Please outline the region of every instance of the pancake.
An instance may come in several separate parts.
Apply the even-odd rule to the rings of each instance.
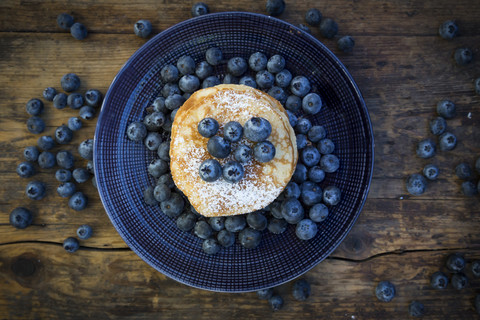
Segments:
[[[208,217],[217,216],[227,216],[248,213],[264,208],[278,197],[292,177],[298,157],[295,134],[289,122],[287,114],[281,104],[264,92],[242,85],[220,85],[195,92],[178,110],[172,125],[170,149],[170,166],[173,179],[176,185],[187,197],[195,209],[201,214]],[[201,179],[198,171],[200,165],[204,160],[214,158],[207,152],[207,145],[208,139],[200,135],[197,128],[199,122],[207,116],[216,119],[221,127],[218,134],[222,135],[224,124],[230,121],[237,121],[243,126],[247,120],[253,117],[261,117],[267,119],[272,126],[272,132],[268,139],[276,148],[275,158],[264,164],[253,159],[244,164],[245,175],[238,183],[230,183],[221,178],[213,182],[206,182]],[[254,143],[243,137],[239,143],[232,143],[232,152],[238,144],[244,143],[253,149]],[[217,159],[222,165],[233,159],[233,151],[226,159]]]

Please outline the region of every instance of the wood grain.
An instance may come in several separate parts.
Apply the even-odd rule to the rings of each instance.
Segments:
[[[375,142],[374,174],[369,194],[362,213],[348,236],[330,257],[305,275],[312,285],[312,296],[305,302],[293,301],[290,282],[276,289],[285,298],[285,307],[274,315],[265,301],[259,301],[254,293],[236,294],[221,294],[190,288],[167,278],[150,267],[131,251],[112,226],[90,181],[78,187],[89,196],[89,207],[80,213],[69,209],[66,201],[55,194],[54,169],[43,170],[34,177],[47,183],[47,197],[40,201],[27,200],[23,190],[30,179],[20,179],[15,172],[25,146],[36,144],[38,137],[27,132],[25,105],[30,98],[41,97],[43,89],[49,86],[60,88],[60,78],[64,73],[75,72],[81,77],[80,93],[94,87],[105,93],[114,77],[128,58],[147,41],[133,35],[133,23],[141,18],[151,20],[155,34],[189,17],[193,1],[147,0],[132,2],[117,0],[59,1],[21,0],[3,0],[0,6],[0,213],[0,319],[63,319],[108,318],[163,319],[262,319],[274,317],[280,319],[407,319],[409,302],[415,298],[425,303],[426,319],[475,319],[473,299],[480,291],[480,281],[467,270],[470,283],[466,289],[457,292],[451,287],[443,291],[433,290],[429,285],[429,276],[441,268],[448,253],[462,251],[469,262],[480,257],[480,197],[464,197],[453,168],[464,160],[472,165],[480,155],[480,96],[474,93],[473,82],[480,74],[480,3],[468,0],[450,1],[380,1],[376,0],[287,2],[287,9],[279,18],[294,24],[303,23],[306,10],[314,6],[339,23],[339,36],[332,40],[322,38],[317,28],[312,28],[312,34],[336,54],[354,78],[364,97],[372,120]],[[415,157],[415,147],[419,140],[433,136],[428,130],[428,121],[436,116],[435,104],[442,99],[450,99],[457,104],[458,116],[448,122],[448,128],[458,136],[458,146],[450,152],[439,152],[431,161]],[[405,178],[431,162],[440,166],[440,179],[430,183],[426,193],[415,198],[405,191]],[[66,11],[86,25],[90,33],[84,41],[77,41],[56,25],[56,15]],[[207,3],[213,13],[233,10],[265,13],[265,1],[238,1],[223,0]],[[93,238],[81,242],[81,250],[70,255],[60,247],[64,239],[75,234],[77,227],[86,222],[94,228]],[[56,127],[79,113],[72,109],[56,110],[47,102],[42,117],[48,124],[44,134],[52,135]],[[23,231],[9,226],[9,211],[18,206],[28,206],[35,213],[34,224]],[[381,280],[391,280],[397,287],[397,296],[391,303],[381,303],[374,296],[375,284]],[[448,19],[456,19],[460,28],[460,36],[450,42],[437,36],[438,25]],[[75,154],[78,143],[94,136],[96,120],[84,123],[84,128],[76,133],[71,144],[54,150],[67,149]],[[456,66],[452,57],[454,49],[468,46],[474,52],[474,61],[467,66]],[[342,35],[353,35],[356,45],[352,54],[340,53],[335,42]],[[84,166],[87,162],[79,159],[75,165]]]

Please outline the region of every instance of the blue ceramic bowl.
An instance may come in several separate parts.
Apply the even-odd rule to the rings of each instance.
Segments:
[[[160,33],[145,44],[128,60],[113,81],[105,97],[95,134],[94,160],[97,183],[102,202],[114,226],[131,249],[155,269],[180,282],[198,288],[216,291],[231,292],[252,291],[279,285],[295,278],[311,269],[324,259],[340,244],[354,224],[363,207],[369,189],[373,166],[373,139],[371,123],[366,106],[354,81],[342,63],[319,41],[290,24],[274,18],[258,14],[233,12],[206,15],[182,22]],[[342,202],[331,209],[327,220],[319,224],[319,231],[315,238],[305,242],[296,238],[294,225],[278,236],[265,231],[260,246],[255,249],[246,249],[237,244],[210,257],[202,251],[200,239],[190,233],[179,231],[174,220],[164,215],[159,208],[146,205],[143,200],[143,188],[156,183],[147,173],[147,164],[157,155],[145,149],[142,143],[134,143],[126,138],[126,127],[130,122],[142,120],[145,110],[161,92],[160,70],[166,63],[174,63],[183,55],[190,55],[198,62],[204,59],[205,51],[212,46],[221,48],[226,59],[239,55],[246,58],[258,50],[270,56],[280,54],[286,58],[286,67],[295,75],[306,75],[324,100],[324,107],[318,115],[310,118],[313,123],[323,125],[336,145],[335,154],[340,158],[341,168],[334,174],[329,174],[321,186],[334,185],[342,190]],[[222,77],[225,71],[225,66],[215,68],[215,73]]]

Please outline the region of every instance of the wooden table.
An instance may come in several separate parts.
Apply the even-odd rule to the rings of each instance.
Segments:
[[[150,0],[136,1],[106,0],[75,1],[3,0],[0,4],[0,171],[0,318],[79,319],[129,318],[138,319],[254,319],[408,319],[408,304],[413,300],[423,301],[426,311],[425,319],[465,319],[480,318],[474,308],[474,298],[480,291],[480,279],[475,279],[470,269],[471,260],[480,259],[480,196],[466,197],[460,191],[460,180],[455,176],[454,167],[463,160],[472,165],[480,154],[480,96],[474,93],[473,80],[480,76],[480,2],[467,0],[389,1],[287,1],[287,7],[281,18],[294,24],[303,23],[306,10],[314,6],[339,23],[339,35],[352,35],[356,43],[353,53],[344,55],[337,50],[335,40],[322,39],[316,27],[313,31],[346,65],[362,92],[372,118],[375,141],[375,166],[370,192],[362,213],[346,239],[327,259],[305,275],[312,285],[312,296],[305,302],[294,301],[289,283],[276,289],[286,299],[284,308],[274,314],[266,302],[258,300],[255,293],[232,294],[203,291],[177,283],[151,268],[127,247],[107,217],[95,189],[88,183],[79,187],[91,200],[88,209],[78,213],[68,208],[67,200],[57,197],[54,169],[41,171],[35,177],[47,183],[47,197],[40,201],[27,200],[24,191],[28,179],[20,179],[15,172],[17,164],[23,160],[23,147],[36,144],[37,137],[26,130],[25,104],[30,98],[41,97],[44,88],[52,86],[60,89],[60,77],[69,72],[76,72],[82,80],[80,91],[95,87],[105,93],[114,76],[125,62],[145,41],[133,35],[133,24],[140,18],[151,20],[155,34],[190,17],[191,1]],[[431,160],[420,159],[415,154],[416,142],[429,136],[428,121],[436,115],[435,104],[445,98],[457,103],[458,115],[448,122],[448,128],[459,137],[457,148],[450,152],[440,152]],[[470,280],[468,288],[458,291],[450,287],[442,291],[432,289],[429,284],[431,273],[444,269],[444,260],[451,252],[463,252],[468,262],[466,273]],[[409,174],[419,172],[429,162],[437,163],[441,172],[439,180],[431,183],[424,195],[415,197],[407,194],[404,181]],[[89,35],[84,41],[78,41],[56,26],[56,15],[66,11],[88,27]],[[233,10],[265,13],[265,1],[208,1],[212,13]],[[74,235],[78,226],[87,223],[93,227],[94,235],[73,255],[62,249],[63,239]],[[48,125],[45,134],[53,134],[54,129],[78,112],[70,109],[56,110],[48,103],[42,116]],[[9,224],[9,212],[17,206],[26,206],[35,213],[33,226],[18,231]],[[389,303],[377,301],[373,292],[379,280],[389,280],[395,284],[398,295]],[[456,19],[461,34],[451,42],[438,37],[438,26],[447,19]],[[453,63],[452,52],[460,46],[468,46],[474,52],[474,62],[461,68]],[[66,149],[74,151],[79,142],[94,136],[94,120],[86,123]]]

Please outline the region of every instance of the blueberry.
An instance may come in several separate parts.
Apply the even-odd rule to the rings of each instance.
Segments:
[[[230,74],[237,77],[242,75],[247,71],[248,65],[245,59],[241,57],[234,57],[230,59],[229,59],[227,63],[227,69]]]
[[[171,189],[175,187],[175,186],[171,173],[165,173],[159,177],[157,181],[157,185],[160,184],[165,184]]]
[[[11,211],[9,218],[9,221],[12,226],[18,229],[24,229],[29,226],[30,226],[33,220],[33,213],[29,210],[27,208],[21,207],[17,207]]]
[[[193,74],[194,74],[195,70],[195,63],[194,59],[190,56],[185,55],[181,57],[180,57],[177,62],[177,68],[180,73],[184,75]]]
[[[456,64],[461,66],[469,64],[472,60],[473,59],[473,55],[472,51],[468,48],[459,48],[455,50],[454,55],[454,59],[456,63]]]
[[[69,202],[69,207],[73,209],[74,210],[79,211],[85,209],[88,203],[88,199],[86,195],[79,191],[77,192],[76,192],[70,197]]]
[[[431,120],[429,124],[430,126],[430,131],[435,135],[440,135],[445,132],[447,124],[446,125],[446,120],[442,117],[439,116],[434,119]]]
[[[267,66],[267,70],[271,73],[275,74],[281,71],[285,68],[285,58],[282,56],[277,54],[272,56],[268,59]]]
[[[183,231],[187,232],[193,229],[197,220],[197,218],[194,213],[190,212],[185,212],[178,216],[176,220],[176,224],[179,229]]]
[[[335,186],[328,186],[324,189],[323,194],[323,201],[326,205],[331,206],[337,205],[340,202],[341,198],[341,192],[339,188]]]
[[[480,77],[478,78],[474,81],[475,91],[477,95],[480,95]]]
[[[81,225],[77,230],[76,232],[79,239],[84,240],[88,239],[92,236],[93,232],[92,228],[88,225]]]
[[[271,88],[274,84],[275,80],[275,77],[271,73],[266,70],[262,70],[258,72],[257,72],[255,77],[258,87],[262,89],[267,89]]]
[[[266,55],[260,52],[256,52],[251,55],[250,56],[248,62],[250,69],[256,72],[258,72],[266,69],[267,65],[267,60],[268,62]]]
[[[302,240],[309,240],[311,239],[317,234],[318,230],[316,223],[309,219],[303,219],[297,223],[295,231],[296,233],[297,238],[298,238]]]
[[[217,160],[213,159],[207,159],[200,164],[199,171],[200,176],[204,181],[208,182],[212,182],[218,180],[222,174],[222,168],[220,164]]]
[[[299,198],[301,194],[301,190],[298,184],[293,181],[290,181],[285,188],[283,192],[285,198],[294,198],[298,199]]]
[[[309,217],[312,221],[317,222],[321,222],[325,220],[328,217],[329,211],[328,207],[324,204],[322,203],[318,203],[314,205],[309,209]]]
[[[418,301],[412,301],[409,306],[409,312],[410,316],[415,317],[422,317],[424,314],[424,304]]]
[[[264,163],[271,161],[275,156],[276,152],[276,150],[274,146],[271,142],[267,141],[261,141],[263,142],[259,142],[254,146],[253,153],[254,156],[257,161]]]
[[[316,143],[320,141],[326,137],[326,130],[323,126],[319,125],[314,125],[308,130],[307,134],[308,138],[312,143]],[[321,149],[319,144],[317,147],[321,153],[323,153]],[[329,153],[333,152],[333,150],[330,152],[326,152]]]
[[[287,197],[280,198],[282,197],[277,197],[277,199],[275,200],[267,207],[273,217],[279,219],[283,219],[283,216],[281,211],[283,209],[281,208],[282,202]]]
[[[236,161],[228,161],[223,167],[223,171],[222,173],[223,177],[226,181],[231,183],[235,183],[239,181],[243,178],[244,174],[244,168],[241,163],[240,163]]]
[[[310,168],[309,167],[307,174],[309,180],[313,182],[318,183],[324,180],[325,176],[325,171],[323,170],[318,166],[314,166]]]
[[[161,159],[165,161],[170,161],[169,151],[170,149],[170,141],[163,141],[159,146],[157,150],[157,154],[159,157]]]
[[[267,227],[268,221],[264,214],[263,213],[259,211],[255,211],[247,214],[246,221],[249,227],[256,230],[261,231],[265,230]]]
[[[163,142],[162,139],[161,135],[157,132],[149,132],[144,140],[144,143],[148,150],[153,151],[157,151],[161,143]]]
[[[43,93],[43,97],[48,101],[53,101],[54,98],[57,93],[56,89],[52,87],[48,87],[44,89]]]
[[[338,25],[333,19],[329,18],[324,18],[321,22],[319,27],[321,35],[326,38],[331,39],[335,37],[337,35],[338,31]]]
[[[87,160],[93,160],[93,139],[86,139],[79,144],[78,148],[78,152],[82,158],[86,159]]]
[[[79,113],[80,118],[84,119],[85,120],[90,120],[94,118],[95,114],[95,110],[93,107],[89,106],[84,106],[80,108]]]
[[[425,158],[425,159],[433,157],[436,153],[436,146],[435,142],[431,139],[424,139],[419,142],[417,146],[416,153],[420,158]]]
[[[408,192],[413,195],[420,195],[424,193],[426,189],[427,185],[427,181],[426,180],[422,175],[416,173],[409,176],[406,181],[406,187]]]
[[[395,296],[396,292],[395,287],[391,282],[387,281],[380,281],[377,286],[375,290],[375,294],[378,300],[382,301],[383,302],[388,302],[392,300]]]
[[[158,202],[162,202],[167,200],[170,198],[171,194],[171,189],[164,183],[157,183],[157,184],[154,188],[153,193],[154,197]]]
[[[88,34],[88,32],[86,28],[82,23],[77,22],[73,24],[70,29],[70,32],[73,37],[78,40],[82,40],[86,38]],[[63,89],[66,91],[69,91],[67,90]]]
[[[468,180],[472,178],[473,176],[473,171],[471,167],[468,163],[464,162],[463,162],[459,164],[458,164],[455,169],[455,172],[458,178],[464,180]]]
[[[27,113],[33,116],[37,116],[41,114],[43,112],[44,106],[43,102],[39,99],[36,98],[29,100],[26,105],[26,109]]]
[[[159,131],[162,127],[166,120],[165,115],[163,112],[159,112],[155,111],[144,117],[143,123],[147,129],[147,131]],[[174,96],[169,96],[172,97]]]
[[[57,188],[57,193],[60,197],[67,198],[72,196],[76,191],[76,187],[74,183],[72,182],[62,182]]]
[[[179,76],[179,71],[177,67],[171,64],[166,64],[168,65],[163,66],[160,72],[162,80],[166,83],[172,83],[178,80]]]
[[[70,170],[64,169],[58,169],[55,174],[56,180],[60,182],[66,182],[72,179],[72,174]]]
[[[257,295],[259,299],[263,300],[267,300],[271,298],[272,297],[274,292],[273,289],[274,288],[269,288],[265,289],[262,289],[257,291]]]
[[[66,144],[70,142],[73,138],[73,132],[69,127],[65,125],[60,125],[62,126],[57,127],[55,131],[55,139],[57,143],[62,144]]]
[[[128,125],[127,130],[127,136],[130,140],[135,141],[141,141],[146,137],[147,133],[147,129],[145,125],[141,122],[133,122]]]
[[[439,173],[439,169],[436,165],[432,164],[428,164],[424,167],[423,172],[423,174],[427,179],[432,180],[436,180],[438,177]]]
[[[280,87],[274,86],[270,88],[267,93],[272,97],[278,101],[283,105],[286,103],[287,95],[283,89]]]
[[[475,260],[474,262],[473,260],[471,267],[473,275],[478,278],[480,277],[480,260]]]
[[[285,4],[284,0],[267,0],[266,5],[266,11],[268,15],[273,16],[278,16],[282,14],[284,12],[285,8]]]
[[[41,136],[37,141],[37,145],[40,149],[44,150],[48,150],[52,149],[55,145],[55,143],[54,139],[50,136]]]
[[[188,93],[192,93],[196,91],[200,86],[200,81],[198,77],[194,75],[190,74],[189,74],[182,76],[179,81],[179,88],[184,92]]]
[[[163,213],[169,217],[174,218],[178,217],[182,212],[184,208],[185,204],[185,202],[180,194],[176,193],[177,192],[172,192],[170,197],[168,200],[161,202],[160,206]]]
[[[322,190],[318,185],[310,181],[304,181],[306,182],[302,183],[300,187],[301,191],[300,200],[301,198],[302,203],[308,206],[312,206],[316,204],[321,202],[323,197]]]
[[[274,295],[268,300],[272,310],[275,311],[282,309],[284,302],[283,298],[279,295]],[[283,0],[282,1],[283,3]]]
[[[315,8],[312,8],[308,10],[305,15],[305,20],[307,23],[308,24],[312,26],[319,26],[322,19],[322,15],[320,11],[319,10]]]
[[[211,255],[215,254],[219,252],[221,248],[220,245],[217,240],[213,238],[208,238],[210,239],[205,239],[202,244],[202,248],[205,253]]]
[[[225,222],[225,230],[226,230],[233,233],[238,232],[242,230],[246,227],[246,220],[244,215],[238,215],[234,216],[230,216],[226,217]]]
[[[442,100],[437,103],[437,107],[436,109],[438,114],[442,117],[446,119],[451,119],[455,117],[456,115],[456,106],[452,101],[448,100]]]
[[[219,78],[216,76],[210,76],[203,80],[202,84],[202,88],[206,88],[213,87],[220,84],[221,83]]]
[[[292,74],[287,69],[283,69],[275,75],[275,85],[281,88],[286,88],[290,85],[292,78]],[[287,100],[288,99],[284,100],[287,101]]]
[[[45,169],[49,169],[54,167],[56,163],[56,160],[55,155],[48,151],[45,151],[41,152],[38,158],[38,163],[41,168]]]
[[[460,290],[466,287],[468,283],[468,278],[462,273],[455,273],[457,274],[453,274],[451,280],[452,285],[455,289]]]
[[[94,168],[94,164],[93,160],[89,160],[87,163],[86,168],[89,173],[93,175],[95,174]]]
[[[213,66],[219,65],[223,60],[223,55],[222,51],[218,48],[217,47],[214,47],[207,49],[205,54],[205,58],[208,63]]]
[[[98,90],[94,89],[91,89],[87,90],[84,97],[85,99],[86,104],[91,107],[97,107],[101,105],[103,97],[102,93]]]
[[[332,154],[326,154],[321,157],[320,162],[320,168],[326,172],[327,173],[332,173],[337,171],[340,165],[340,161],[339,161],[338,157]]]
[[[57,25],[61,28],[67,30],[69,30],[72,26],[74,23],[74,18],[70,15],[66,13],[62,13],[57,16]]]
[[[446,266],[450,271],[455,273],[463,271],[465,267],[466,263],[465,259],[462,254],[458,253],[453,253],[448,256],[446,262]]]
[[[148,172],[152,177],[157,178],[164,174],[168,172],[169,168],[169,166],[167,162],[161,159],[153,159],[149,164],[147,167]]]
[[[162,126],[162,129],[166,132],[171,132],[173,122],[171,118],[172,117],[167,117],[165,122]]]
[[[45,123],[41,118],[36,116],[31,116],[27,121],[27,127],[28,131],[34,134],[38,134],[43,132],[45,129]]]
[[[198,221],[197,221],[194,227],[193,231],[196,236],[202,239],[207,239],[212,235],[213,231],[213,230],[210,225],[206,221],[202,220]]]
[[[457,143],[457,140],[455,135],[449,132],[446,132],[439,136],[439,141],[440,150],[444,151],[448,151],[454,149]]]
[[[46,188],[44,183],[39,181],[30,181],[27,185],[25,190],[27,197],[33,200],[40,200],[44,198],[46,194]]]
[[[306,25],[301,23],[297,25],[298,28],[307,33],[311,34],[311,29]]]
[[[64,91],[69,92],[75,91],[79,89],[80,85],[80,79],[76,74],[72,73],[66,73],[61,79],[61,86]]]
[[[154,206],[158,205],[158,203],[155,198],[154,195],[154,188],[151,186],[147,186],[143,191],[143,198],[146,204],[150,206]]]
[[[443,272],[439,271],[436,272],[432,274],[430,283],[433,288],[436,289],[445,289],[447,286],[448,282],[448,278]]]
[[[209,138],[215,136],[219,128],[219,124],[218,123],[215,119],[211,118],[204,118],[199,122],[198,126],[198,130],[200,134],[204,137]]]
[[[80,119],[81,118],[75,117],[70,117],[67,124],[68,128],[72,131],[77,131],[81,129],[83,124],[82,123]]]
[[[68,98],[67,94],[63,93],[59,93],[55,95],[53,99],[53,106],[57,109],[63,109],[67,106],[68,102]]]
[[[457,36],[458,31],[458,27],[455,21],[449,20],[447,20],[441,24],[438,31],[440,36],[444,39],[450,40]]]
[[[287,115],[288,117],[289,123],[291,127],[295,127],[298,121],[298,119],[294,113],[289,110],[286,110]]]
[[[209,76],[211,76],[213,73],[213,69],[211,65],[206,61],[202,61],[196,65],[195,74],[200,80],[203,80]]]
[[[303,149],[309,145],[309,142],[306,135],[304,134],[299,134],[301,133],[297,134],[296,135],[296,141],[298,151]]]
[[[22,162],[17,166],[16,171],[19,176],[23,178],[28,178],[34,175],[36,172],[35,168],[31,162]]]
[[[311,146],[305,146],[307,147],[303,148],[300,154],[300,158],[303,163],[306,167],[312,167],[316,165],[320,162],[320,152],[315,147]]]
[[[78,93],[72,93],[68,95],[67,100],[67,104],[70,108],[74,109],[78,109],[82,107],[84,102],[84,99],[82,94]]]
[[[305,301],[310,295],[311,291],[311,287],[309,282],[304,279],[300,279],[296,281],[295,281],[292,287],[292,293],[294,298],[299,301]]]
[[[241,163],[246,163],[252,159],[253,157],[252,151],[250,147],[244,144],[240,144],[234,151],[234,156],[235,160]]]
[[[217,217],[210,217],[208,220],[208,222],[212,229],[217,232],[225,228],[225,218],[220,216]]]
[[[285,104],[285,108],[290,111],[295,112],[299,111],[302,105],[302,99],[299,97],[295,95],[291,95],[287,97]]]
[[[262,237],[261,232],[257,230],[248,227],[239,232],[238,238],[240,243],[243,247],[248,249],[252,249],[256,248],[260,244]]]
[[[244,75],[246,76],[241,77],[239,81],[239,84],[249,86],[253,88],[257,88],[257,84],[255,80],[252,76],[248,75]]]
[[[232,232],[225,229],[223,229],[219,231],[217,235],[217,240],[220,245],[224,247],[228,247],[232,246],[235,242],[235,234]]]
[[[217,158],[225,158],[230,154],[231,150],[231,145],[229,141],[222,137],[218,136],[213,136],[208,140],[207,145],[207,149],[209,153],[213,156]]]
[[[307,180],[307,169],[304,164],[298,163],[297,164],[294,173],[292,177],[293,181],[294,181],[299,184],[300,184]]]
[[[206,3],[200,2],[196,2],[192,7],[191,11],[192,17],[196,17],[210,13],[209,12],[209,8]]]
[[[297,124],[294,129],[296,133],[304,134],[308,134],[309,131],[312,127],[311,121],[306,118],[300,118],[299,120],[298,118]]]
[[[480,294],[477,294],[475,300],[475,308],[478,314],[480,314]]]
[[[270,136],[272,129],[270,122],[266,119],[259,117],[254,117],[248,120],[247,120],[244,126],[244,134],[247,139],[254,142],[261,142],[266,140]]]
[[[234,121],[229,121],[231,122],[226,123],[224,127],[224,138],[233,143],[234,142],[238,142],[243,136],[243,129],[242,125],[238,122]]]
[[[90,174],[87,169],[83,168],[76,168],[75,170],[74,168],[72,175],[74,179],[77,183],[83,183],[87,181],[90,177]]]
[[[478,188],[476,184],[471,181],[463,181],[461,185],[461,191],[465,196],[469,196],[470,197],[475,195],[478,194]]]
[[[337,42],[337,47],[343,52],[348,53],[353,51],[353,48],[355,44],[353,37],[349,36],[342,36]]]
[[[324,155],[329,154],[330,154],[334,151],[335,147],[335,145],[332,140],[328,139],[329,138],[325,138],[321,140],[318,142],[317,147],[320,153]]]
[[[304,209],[300,201],[294,198],[288,198],[282,202],[282,215],[285,220],[289,223],[291,224],[295,224],[302,220],[304,216]]]
[[[76,252],[79,248],[79,242],[76,238],[72,237],[69,237],[65,239],[63,243],[63,247],[67,252],[72,253]]]
[[[142,20],[139,20],[135,23],[133,28],[135,35],[137,35],[139,37],[146,38],[151,34],[152,30],[152,25],[150,21],[144,19],[140,19]]]
[[[302,98],[306,96],[309,92],[311,89],[310,81],[305,77],[303,76],[297,76],[292,79],[290,86],[290,89],[293,94]],[[302,108],[303,106],[303,100],[302,102]]]
[[[307,114],[312,114],[312,115],[316,114],[321,110],[322,106],[322,100],[320,96],[318,94],[314,93],[308,93],[302,100],[302,107],[303,111]]]
[[[75,160],[73,155],[70,151],[66,150],[61,150],[63,151],[59,151],[56,155],[56,161],[57,163],[60,167],[65,169],[69,169],[73,168],[74,164],[74,160]]]
[[[23,154],[26,161],[30,161],[34,162],[38,160],[39,153],[40,153],[37,147],[35,146],[29,146],[24,149]]]
[[[270,233],[276,234],[280,234],[284,232],[287,229],[288,225],[287,221],[282,218],[283,219],[274,218],[272,218],[269,220],[268,227],[267,227]]]

